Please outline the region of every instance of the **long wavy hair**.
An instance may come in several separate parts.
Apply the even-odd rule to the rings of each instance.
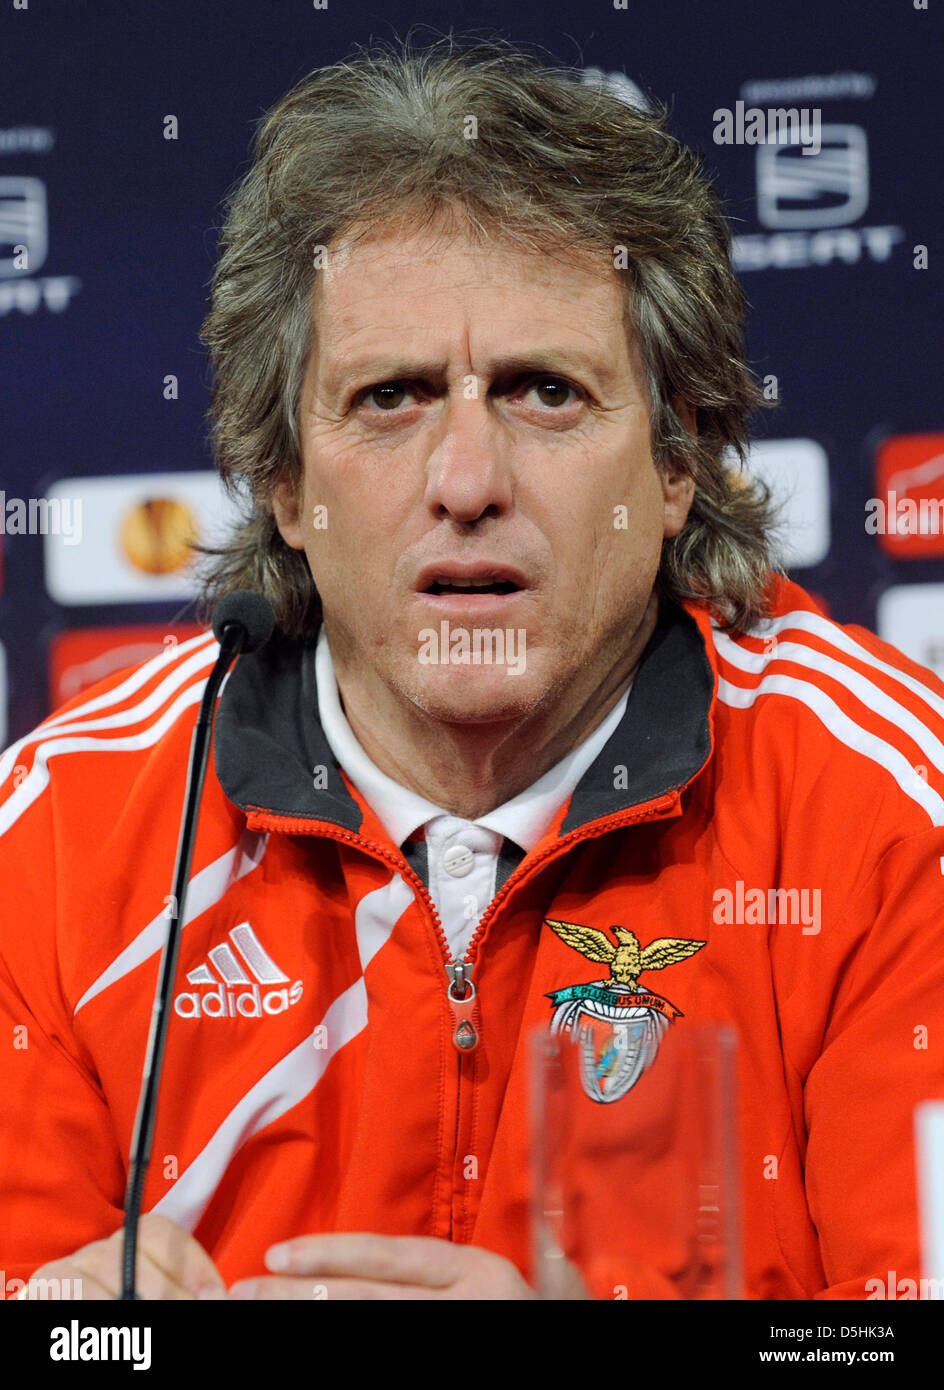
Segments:
[[[312,336],[312,307],[319,248],[397,216],[426,226],[459,207],[475,238],[494,237],[537,252],[585,251],[605,258],[625,281],[627,329],[635,336],[644,366],[656,468],[682,467],[695,481],[688,523],[663,545],[657,583],[669,597],[704,600],[728,630],[742,630],[767,615],[773,515],[769,490],[745,471],[749,416],[766,403],[745,362],[743,342],[744,294],[730,263],[730,232],[721,204],[695,153],[666,131],[667,108],[655,102],[632,106],[603,82],[496,37],[462,42],[450,34],[425,47],[375,41],[301,79],[262,119],[255,135],[251,167],[227,196],[210,306],[201,331],[214,372],[209,424],[222,480],[244,504],[244,519],[227,543],[204,552],[201,596],[204,612],[233,588],[261,589],[274,605],[278,630],[288,636],[313,636],[321,619],[321,604],[304,554],[283,542],[270,505],[276,485],[300,485],[299,402]],[[690,433],[672,406],[680,398],[694,411],[695,433]]]

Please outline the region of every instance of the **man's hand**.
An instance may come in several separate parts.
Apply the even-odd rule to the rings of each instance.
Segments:
[[[202,1298],[225,1299],[226,1291],[224,1281],[204,1248],[184,1229],[159,1214],[147,1213],[140,1220],[138,1231],[136,1289],[140,1297],[147,1300],[182,1300]],[[77,1280],[82,1300],[108,1300],[116,1298],[121,1288],[122,1231],[120,1227],[111,1237],[91,1243],[66,1258],[48,1263],[35,1271],[17,1298],[36,1299],[49,1296],[49,1284],[37,1287],[37,1280],[69,1280],[70,1298],[76,1298]]]
[[[314,1299],[382,1300],[391,1299],[510,1300],[538,1298],[511,1262],[485,1249],[427,1237],[395,1237],[372,1234],[328,1234],[300,1237],[269,1248],[265,1265],[279,1277],[262,1277],[239,1281],[230,1288],[230,1298],[267,1300]]]

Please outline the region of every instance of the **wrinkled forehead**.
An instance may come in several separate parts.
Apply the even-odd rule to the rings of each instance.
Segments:
[[[580,240],[546,224],[502,225],[485,219],[453,200],[430,208],[408,205],[383,216],[367,215],[334,234],[316,262],[323,274],[315,276],[315,289],[353,266],[369,265],[381,257],[405,265],[416,259],[448,261],[450,257],[476,258],[486,274],[488,264],[498,259],[519,258],[522,264],[544,264],[556,275],[577,269],[621,287],[625,279],[615,268],[614,247]]]
[[[314,338],[324,347],[339,347],[348,334],[399,314],[415,319],[409,288],[417,283],[412,271],[422,270],[424,290],[435,287],[441,276],[451,292],[465,284],[474,290],[494,284],[499,292],[509,285],[533,296],[536,311],[546,306],[554,331],[570,329],[584,336],[590,324],[619,330],[636,368],[641,366],[630,309],[629,285],[625,271],[615,268],[615,248],[554,240],[550,233],[516,232],[484,225],[459,210],[445,210],[434,216],[405,213],[349,226],[316,251],[311,307]],[[461,266],[462,278],[456,280],[455,273]]]

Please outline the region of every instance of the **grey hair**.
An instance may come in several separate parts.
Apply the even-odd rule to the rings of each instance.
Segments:
[[[451,34],[426,48],[372,41],[341,62],[311,71],[264,116],[255,135],[251,168],[227,197],[209,312],[202,328],[214,375],[209,417],[215,454],[225,485],[246,503],[246,517],[227,543],[206,551],[201,596],[205,610],[234,588],[260,589],[273,603],[278,628],[288,636],[314,636],[322,609],[305,555],[282,541],[270,503],[276,486],[301,484],[298,420],[302,382],[311,346],[317,250],[401,216],[413,226],[439,222],[459,207],[474,237],[494,236],[536,251],[569,249],[604,257],[626,282],[626,323],[638,344],[649,396],[652,454],[657,468],[680,467],[695,480],[694,500],[684,529],[663,545],[657,584],[670,598],[702,600],[728,630],[743,630],[768,615],[773,511],[768,488],[744,472],[750,413],[767,404],[745,363],[742,332],[746,301],[730,262],[730,229],[697,155],[664,130],[669,111],[657,102],[639,110],[576,69],[547,61],[500,38],[459,43]],[[686,429],[672,402],[681,399],[694,411],[695,433]],[[477,117],[476,138],[464,138],[469,116]]]

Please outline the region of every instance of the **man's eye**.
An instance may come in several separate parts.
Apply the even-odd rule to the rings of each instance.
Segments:
[[[365,389],[360,396],[361,402],[368,402],[380,410],[390,412],[396,410],[413,391],[408,382],[394,380],[380,383]],[[568,381],[554,377],[533,378],[526,386],[526,391],[537,391],[542,405],[555,408],[574,403],[573,399],[579,396],[577,389]]]
[[[577,394],[575,389],[569,382],[556,378],[541,378],[533,381],[529,389],[539,391],[542,404],[553,407],[570,404],[571,400],[567,399],[567,393]]]
[[[379,384],[368,389],[364,394],[364,400],[371,400],[383,410],[389,410],[394,409],[401,404],[406,393],[406,385],[401,382],[393,381]]]

